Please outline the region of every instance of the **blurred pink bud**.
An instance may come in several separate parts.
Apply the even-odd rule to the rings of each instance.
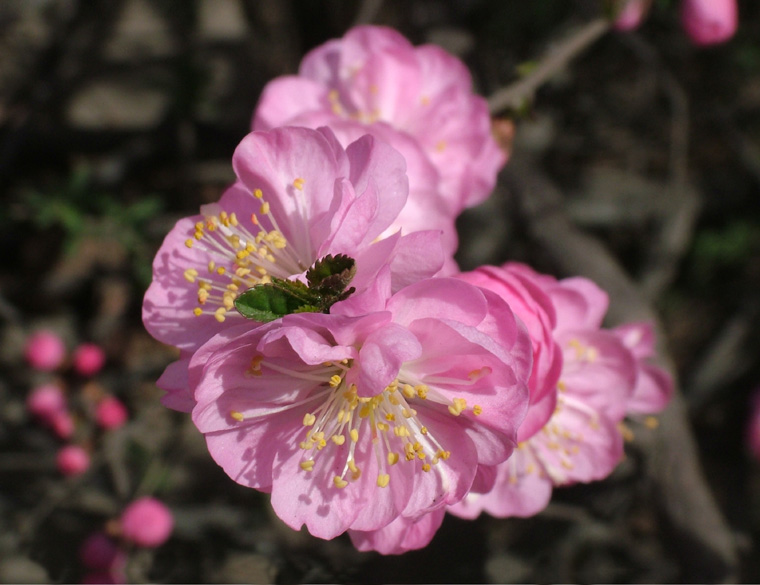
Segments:
[[[613,25],[616,30],[623,31],[630,31],[639,27],[647,15],[651,4],[651,0],[629,0],[619,13]]]
[[[66,399],[61,388],[55,384],[49,383],[37,387],[32,390],[27,397],[26,404],[29,413],[43,421],[50,423],[55,415],[66,410]]]
[[[78,551],[79,558],[83,565],[89,569],[109,571],[113,569],[122,567],[126,559],[125,555],[114,540],[102,532],[94,532],[84,540]]]
[[[81,581],[82,584],[104,585],[105,584],[122,584],[127,583],[126,578],[119,572],[107,572],[95,572],[86,574]]]
[[[84,472],[89,468],[90,462],[90,456],[82,447],[75,445],[67,445],[59,450],[56,459],[57,467],[62,474],[67,476],[78,475]]]
[[[88,377],[93,376],[101,370],[105,362],[105,354],[101,347],[92,343],[83,343],[75,351],[72,359],[74,368],[77,373],[83,376]]]
[[[56,334],[50,331],[39,331],[31,336],[27,341],[25,348],[25,356],[28,363],[35,369],[43,371],[50,371],[54,370],[60,366],[64,360],[66,351],[65,346],[61,338]]]
[[[96,422],[102,429],[111,430],[120,427],[128,420],[128,411],[122,402],[118,399],[112,396],[107,396],[100,401],[96,407],[95,416]]]
[[[747,441],[749,449],[756,460],[760,461],[760,387],[756,391],[751,403],[751,411],[750,418],[747,430]]]
[[[698,45],[710,45],[725,42],[735,34],[738,24],[738,10],[736,0],[682,0],[681,7],[681,19],[683,27],[693,42]]]
[[[55,413],[46,421],[57,436],[61,439],[69,439],[73,436],[75,428],[74,421],[70,413],[64,409]]]
[[[125,509],[121,517],[122,537],[140,546],[147,547],[156,547],[162,545],[169,537],[172,531],[174,523],[172,514],[165,504],[153,497],[144,497],[133,502]]]

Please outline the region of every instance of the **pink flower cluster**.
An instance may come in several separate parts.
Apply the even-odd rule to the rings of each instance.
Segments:
[[[77,419],[83,423],[91,420],[99,428],[106,431],[121,427],[128,419],[127,409],[119,399],[104,392],[95,382],[89,381],[81,393],[85,400],[75,400],[79,407],[85,401],[83,416],[76,417],[65,390],[66,386],[62,380],[41,384],[31,390],[26,399],[27,410],[32,417],[48,428],[60,439],[69,442],[59,449],[56,458],[56,465],[60,473],[66,476],[80,475],[90,468],[90,450],[81,439],[90,425],[77,424]],[[60,369],[66,361],[66,348],[62,338],[50,331],[39,331],[28,338],[24,351],[27,362],[35,369],[44,372],[50,372]],[[105,353],[100,346],[90,343],[83,343],[77,347],[71,358],[71,367],[78,378],[90,378],[98,374],[105,363]],[[79,439],[78,443],[71,443],[75,438]]]
[[[469,518],[484,510],[500,516],[534,514],[546,505],[553,487],[608,476],[623,454],[619,424],[627,414],[656,412],[666,404],[673,383],[654,363],[652,327],[636,323],[612,330],[601,327],[608,296],[586,278],[555,279],[514,263],[460,274],[453,257],[457,237],[452,226],[461,210],[486,198],[505,159],[493,139],[484,100],[472,94],[470,75],[460,61],[433,46],[414,47],[395,31],[363,25],[307,54],[298,75],[275,80],[266,88],[254,116],[254,129],[238,146],[231,162],[237,178],[220,199],[174,225],[157,253],[143,307],[144,325],[156,339],[179,348],[179,357],[158,380],[165,406],[188,413],[206,440],[210,454],[235,482],[271,494],[272,507],[285,524],[328,540],[347,531],[358,548],[396,554],[428,544],[447,511]]]
[[[680,7],[680,15],[682,27],[694,44],[700,46],[714,45],[725,42],[734,36],[738,25],[738,7],[737,0],[681,0]],[[642,23],[651,7],[653,0],[627,0],[615,21],[615,28],[622,31],[634,30]]]

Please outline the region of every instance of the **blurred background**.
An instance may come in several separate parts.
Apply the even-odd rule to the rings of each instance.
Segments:
[[[611,292],[610,324],[654,314],[660,319],[662,359],[678,377],[681,396],[653,428],[632,421],[628,454],[615,473],[603,482],[557,490],[548,510],[531,519],[447,519],[429,548],[394,558],[355,551],[346,536],[327,543],[286,528],[270,511],[267,496],[234,484],[213,462],[188,416],[161,407],[155,381],[176,354],[144,332],[139,314],[153,256],[174,222],[217,198],[234,178],[230,160],[236,144],[246,135],[263,84],[276,76],[295,72],[304,53],[362,21],[393,26],[415,43],[437,42],[470,66],[477,91],[487,97],[518,82],[603,13],[596,0],[325,0],[261,2],[252,0],[0,0],[0,578],[0,582],[80,582],[88,572],[77,551],[93,530],[111,529],[128,502],[149,494],[163,501],[174,515],[174,530],[163,546],[128,549],[124,576],[130,581],[175,582],[760,582],[760,463],[747,443],[753,396],[760,382],[760,3],[741,1],[739,31],[727,44],[697,48],[680,27],[677,1],[657,0],[638,31],[603,33],[518,103],[494,107],[500,141],[511,157],[492,199],[461,217],[461,267],[518,259],[560,277],[584,273]],[[30,390],[51,381],[64,388],[72,408],[73,436],[91,452],[91,463],[83,474],[64,476],[55,462],[64,435],[38,423],[26,407]],[[31,334],[51,330],[65,342],[64,363],[45,373],[30,367],[23,353]],[[109,430],[97,426],[91,413],[106,395],[124,403],[129,419]],[[105,351],[105,367],[83,375],[70,353],[82,343],[94,343]]]

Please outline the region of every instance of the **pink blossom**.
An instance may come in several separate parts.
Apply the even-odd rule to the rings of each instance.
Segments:
[[[87,377],[93,376],[101,370],[105,362],[105,353],[101,347],[92,343],[84,343],[77,347],[72,358],[73,366],[76,372],[81,375]]]
[[[174,521],[172,513],[164,503],[154,497],[143,497],[131,503],[123,512],[120,520],[122,534],[124,538],[139,546],[150,548],[158,547],[168,540],[174,527]]]
[[[46,421],[57,437],[64,440],[69,439],[73,436],[75,429],[74,419],[68,410],[62,410],[52,414],[50,418]]]
[[[357,130],[348,131],[359,126],[389,142],[406,156],[418,162],[410,166],[410,208],[401,213],[401,219],[415,223],[440,217],[442,202],[444,212],[454,217],[465,208],[482,202],[493,190],[498,172],[505,162],[505,157],[491,134],[491,124],[486,101],[472,93],[472,80],[466,66],[458,59],[434,45],[414,46],[395,30],[377,26],[360,26],[352,29],[341,39],[334,39],[313,50],[304,57],[298,75],[279,78],[266,85],[254,116],[254,129],[267,129],[287,124],[315,127],[323,124],[342,128],[336,133],[356,134]],[[431,170],[440,177],[440,185],[431,175]]]
[[[80,546],[78,553],[79,558],[83,565],[89,569],[94,570],[98,570],[109,571],[120,568],[125,564],[126,558],[116,541],[111,538],[102,532],[94,532],[87,537]]]
[[[635,358],[637,367],[637,379],[634,391],[627,403],[627,413],[632,414],[651,414],[661,411],[669,402],[674,389],[672,376],[665,370],[653,363],[652,359],[655,355],[655,337],[652,325],[648,323],[627,323],[611,330],[623,343],[629,350]]]
[[[620,31],[630,31],[639,27],[647,15],[653,0],[628,0],[618,14],[614,23],[614,28]]]
[[[508,303],[513,311],[526,326],[533,345],[533,367],[529,383],[531,405],[539,403],[549,394],[556,392],[556,386],[562,367],[562,352],[553,337],[553,331],[556,324],[556,316],[554,307],[549,297],[540,287],[534,275],[515,266],[506,265],[502,267],[485,266],[468,273],[462,273],[457,277],[470,283],[493,291]],[[542,409],[530,409],[532,416],[521,425],[518,440],[522,441],[533,434],[544,425],[551,413],[551,408],[541,416],[537,416]]]
[[[616,334],[600,328],[607,306],[607,295],[591,281],[581,278],[571,278],[559,281],[549,276],[536,274],[525,265],[506,265],[518,272],[532,275],[552,301],[557,318],[553,335],[563,351],[563,365],[555,393],[547,394],[541,402],[531,405],[526,420],[531,421],[531,411],[538,411],[543,419],[548,411],[552,415],[541,430],[523,440],[513,456],[498,467],[494,487],[486,493],[473,492],[464,500],[449,510],[456,515],[472,519],[484,510],[497,517],[534,515],[548,504],[554,486],[597,480],[608,476],[623,455],[623,440],[617,426],[626,414],[627,406],[637,384],[637,360]]]
[[[103,429],[110,430],[120,427],[128,420],[128,411],[122,402],[114,396],[106,396],[97,404],[95,412],[95,419],[97,424]]]
[[[275,277],[298,278],[318,259],[330,254],[344,253],[356,260],[357,272],[351,284],[359,290],[371,282],[382,265],[390,264],[394,290],[439,271],[444,259],[439,234],[431,231],[381,237],[405,203],[408,191],[404,160],[398,152],[371,136],[364,136],[343,150],[329,129],[283,128],[249,134],[236,149],[232,163],[239,180],[227,190],[218,203],[203,206],[200,215],[180,220],[165,239],[153,263],[153,280],[143,302],[143,320],[148,331],[159,341],[177,346],[186,358],[215,334],[240,323],[255,325],[238,314],[232,303],[239,292]],[[166,401],[186,410],[193,399],[173,386],[185,376],[179,365],[162,377],[168,384],[173,399]]]
[[[31,391],[27,398],[26,405],[29,413],[44,422],[49,424],[57,413],[66,411],[66,399],[63,391],[57,384],[49,383],[37,387]]]
[[[710,45],[725,42],[735,34],[738,24],[738,9],[736,0],[681,0],[681,21],[684,29],[694,43],[698,45]]]
[[[52,371],[59,367],[63,362],[65,358],[66,350],[64,343],[58,335],[51,331],[44,330],[35,333],[27,340],[25,348],[25,356],[28,363],[35,369],[42,371]]]
[[[305,313],[289,315],[254,329],[246,326],[224,330],[193,354],[189,372],[197,403],[192,420],[205,435],[211,455],[237,483],[271,493],[272,505],[279,518],[296,530],[305,525],[314,536],[329,539],[349,529],[361,532],[377,531],[402,516],[411,521],[460,500],[472,486],[480,466],[494,466],[511,455],[519,423],[525,415],[532,352],[528,335],[506,304],[493,293],[451,278],[430,279],[413,284],[390,296],[389,270],[384,269],[370,289],[333,306],[330,314]]]
[[[62,474],[68,476],[79,475],[87,470],[90,465],[90,456],[86,450],[77,445],[68,445],[61,448],[58,452],[56,459],[56,463],[59,470]]]

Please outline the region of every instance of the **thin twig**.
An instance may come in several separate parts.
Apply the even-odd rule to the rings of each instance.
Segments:
[[[530,74],[517,82],[496,91],[488,98],[489,109],[491,113],[495,114],[510,108],[515,109],[520,107],[526,100],[531,98],[542,85],[609,30],[611,22],[606,18],[598,18],[584,25],[570,37],[553,46]]]

